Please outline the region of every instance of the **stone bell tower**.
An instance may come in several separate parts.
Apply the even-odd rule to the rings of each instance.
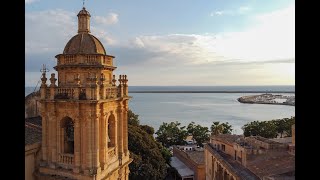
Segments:
[[[57,64],[54,68],[58,73],[58,83],[55,74],[51,73],[50,84],[47,86],[47,79],[45,70],[42,74],[42,83],[40,88],[41,100],[42,132],[42,143],[41,147],[42,155],[39,169],[36,173],[37,179],[61,179],[65,178],[69,179],[98,180],[102,179],[111,180],[127,180],[129,172],[128,164],[133,160],[129,158],[128,143],[128,130],[127,121],[128,101],[130,98],[128,95],[127,75],[119,75],[118,83],[113,72],[116,68],[113,64],[114,56],[108,55],[102,43],[94,36],[90,34],[90,14],[84,7],[78,14],[78,34],[72,37],[66,45],[62,54],[56,54]]]

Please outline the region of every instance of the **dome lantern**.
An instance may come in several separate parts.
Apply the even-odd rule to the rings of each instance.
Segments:
[[[91,15],[90,14],[85,8],[84,6],[83,9],[79,11],[78,16],[77,14],[78,18],[78,33],[90,33],[90,19]]]

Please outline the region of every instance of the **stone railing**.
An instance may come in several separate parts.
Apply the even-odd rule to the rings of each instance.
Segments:
[[[75,90],[72,88],[57,88],[55,92],[55,99],[73,99],[75,95]]]
[[[74,155],[72,154],[60,154],[59,157],[59,162],[65,164],[69,165],[73,165],[74,163]]]
[[[106,99],[110,98],[114,98],[118,97],[118,87],[107,87],[106,90]]]
[[[109,56],[93,55],[62,55],[64,56],[59,56],[57,59],[57,65],[65,65],[84,64],[95,65],[100,64],[109,66],[113,66],[113,58]]]
[[[88,64],[98,64],[99,63],[97,57],[98,56],[92,55],[86,55],[85,59],[85,63]]]

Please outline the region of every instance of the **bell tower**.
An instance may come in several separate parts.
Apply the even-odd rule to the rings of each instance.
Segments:
[[[129,158],[128,143],[128,125],[127,116],[129,96],[128,95],[128,80],[126,75],[120,75],[117,80],[114,71],[116,68],[113,63],[115,57],[107,54],[105,49],[101,42],[94,36],[90,34],[90,14],[84,7],[78,14],[78,34],[71,38],[66,45],[62,54],[56,55],[57,63],[54,68],[58,73],[57,77],[52,73],[47,84],[46,70],[42,70],[42,83],[40,89],[41,98],[42,136],[41,151],[42,155],[40,164],[35,176],[39,179],[60,179],[64,178],[86,180],[98,180],[102,179],[111,180],[127,180],[129,172],[128,164],[133,160]]]

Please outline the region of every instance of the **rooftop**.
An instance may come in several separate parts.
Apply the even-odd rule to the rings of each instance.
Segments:
[[[198,164],[205,164],[205,162],[204,151],[185,151],[191,160],[197,163]]]
[[[189,176],[193,176],[194,174],[195,173],[182,162],[176,157],[172,156],[174,157],[171,157],[171,160],[170,165],[175,168],[182,177]]]
[[[30,145],[36,143],[41,142],[42,136],[41,118],[42,117],[38,117],[34,118],[29,118],[25,119],[25,145]]]
[[[239,139],[243,139],[243,135],[239,135],[225,134],[220,134],[212,136],[212,138],[220,140],[227,143],[232,144],[238,140]]]
[[[259,179],[256,175],[246,168],[239,163],[234,160],[234,158],[233,158],[229,155],[219,151],[216,151],[212,144],[207,144],[207,149],[214,154],[219,159],[221,159],[225,160],[223,161],[225,165],[233,170],[241,179],[252,180],[259,180]]]
[[[267,176],[272,175],[276,175],[295,171],[295,156],[290,154],[286,151],[269,151],[268,153],[257,155],[247,160],[247,168],[249,169],[261,178]]]

